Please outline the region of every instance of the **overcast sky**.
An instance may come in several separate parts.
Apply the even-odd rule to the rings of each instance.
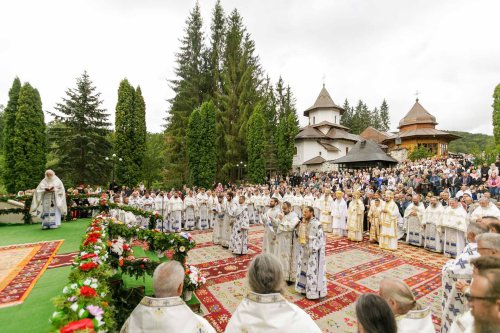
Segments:
[[[390,105],[391,128],[395,129],[399,121],[414,104],[416,90],[420,91],[420,102],[439,122],[438,128],[491,134],[492,94],[495,86],[500,83],[500,27],[498,19],[500,1],[496,0],[438,0],[322,0],[272,0],[250,1],[222,0],[226,13],[237,7],[254,41],[264,69],[275,82],[280,74],[293,89],[302,126],[308,122],[301,113],[315,102],[325,76],[326,86],[335,102],[341,105],[346,98],[353,104],[360,98],[371,108],[380,105],[385,97]],[[9,89],[16,75],[40,89],[44,111],[51,111],[68,87],[74,87],[76,78],[86,69],[100,92],[113,121],[119,81],[126,77],[135,86],[140,84],[147,106],[147,128],[153,132],[161,131],[169,104],[165,101],[174,95],[166,81],[173,78],[174,54],[178,51],[186,19],[196,1],[192,0],[16,0],[2,1],[0,7],[0,104],[7,104]],[[199,0],[207,33],[215,0]]]

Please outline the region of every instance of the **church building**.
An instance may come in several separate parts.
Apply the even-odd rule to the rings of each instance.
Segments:
[[[296,152],[293,159],[293,167],[294,171],[326,171],[336,169],[332,161],[346,155],[354,146],[361,139],[360,136],[349,133],[348,128],[340,124],[341,118],[345,110],[334,103],[324,84],[319,95],[315,102],[311,107],[304,111],[303,115],[309,119],[309,124],[301,129],[295,138],[295,146]]]
[[[370,127],[366,129],[359,135],[365,139],[371,139],[382,145],[386,145],[390,154],[395,158],[400,161],[407,159],[408,155],[416,148],[423,147],[430,151],[436,156],[446,156],[448,153],[448,146],[450,142],[459,138],[459,136],[439,130],[435,128],[437,124],[436,117],[431,114],[419,103],[418,97],[416,101],[410,110],[399,123],[398,132],[392,133],[382,132]]]

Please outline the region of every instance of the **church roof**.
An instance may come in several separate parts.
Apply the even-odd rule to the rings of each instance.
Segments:
[[[332,109],[334,108],[339,110],[340,114],[344,113],[344,109],[336,105],[328,92],[325,87],[325,85],[323,85],[319,95],[316,100],[314,104],[306,110],[304,111],[303,115],[307,117],[309,116],[309,112],[313,110],[320,109]]]
[[[358,135],[352,134],[341,128],[331,127],[328,132],[324,134],[316,128],[312,126],[308,125],[300,129],[295,139],[319,139],[330,140],[328,139],[335,140],[345,140],[355,142],[363,139]]]
[[[383,140],[382,142],[387,142],[391,141],[395,139],[399,136],[401,138],[420,137],[425,136],[429,137],[438,138],[436,137],[454,140],[460,138],[460,136],[447,132],[432,128],[418,128],[416,129],[404,131],[400,131],[399,133],[393,134],[388,138]]]
[[[311,126],[315,128],[323,126],[327,126],[341,128],[346,130],[350,129],[349,128],[342,125],[333,123],[326,121],[321,121],[320,123],[312,125]]]
[[[308,165],[321,164],[326,161],[323,157],[319,156],[317,156],[307,161],[303,162],[303,165]]]
[[[326,135],[328,138],[333,139],[343,139],[348,141],[357,142],[363,139],[358,135],[350,133],[344,130],[335,128],[331,128]]]
[[[340,150],[340,149],[330,143],[331,142],[319,140],[317,142],[327,150],[327,151],[332,152],[339,152]]]
[[[324,134],[319,130],[311,126],[306,126],[301,129],[295,138],[296,139],[302,139],[311,138],[309,139],[318,138],[326,138],[326,135]]]
[[[346,156],[337,159],[332,162],[336,164],[341,164],[361,162],[372,162],[379,161],[393,163],[397,163],[397,161],[382,150],[380,146],[375,142],[371,140],[361,140],[356,143],[352,149],[348,152]]]
[[[399,123],[399,128],[409,125],[420,124],[430,124],[437,125],[436,118],[432,115],[420,104],[418,98],[415,103],[411,109]]]

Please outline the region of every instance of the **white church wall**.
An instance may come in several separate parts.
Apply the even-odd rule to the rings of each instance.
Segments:
[[[320,109],[318,110],[314,110],[309,112],[309,123],[310,125],[314,125],[319,123],[323,121],[327,121],[333,123],[340,124],[340,118],[341,118],[340,114],[338,110],[330,110]]]

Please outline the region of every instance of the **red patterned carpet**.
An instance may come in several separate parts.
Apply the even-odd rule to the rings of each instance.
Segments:
[[[335,238],[328,236],[326,253],[328,288],[328,296],[318,301],[310,301],[295,292],[293,286],[286,288],[285,298],[306,310],[325,332],[357,332],[354,310],[355,300],[360,293],[377,292],[379,283],[386,275],[402,279],[408,284],[423,304],[432,308],[436,327],[440,326],[441,268],[448,259],[441,255],[428,252],[422,249],[399,243],[399,251],[393,252],[382,250],[366,241],[359,243],[351,242],[344,238]],[[245,276],[248,265],[252,258],[261,251],[263,228],[259,226],[252,226],[250,234],[250,254],[243,256],[234,256],[227,250],[213,244],[211,231],[199,231],[192,233],[198,243],[197,247],[189,252],[188,262],[201,268],[207,278],[207,285],[195,292],[202,305],[202,309],[206,317],[219,333],[223,331],[231,315],[247,292]]]
[[[59,240],[45,242],[15,245],[0,247],[0,308],[15,305],[21,303],[26,298],[38,279],[43,273],[48,266],[63,241]]]

